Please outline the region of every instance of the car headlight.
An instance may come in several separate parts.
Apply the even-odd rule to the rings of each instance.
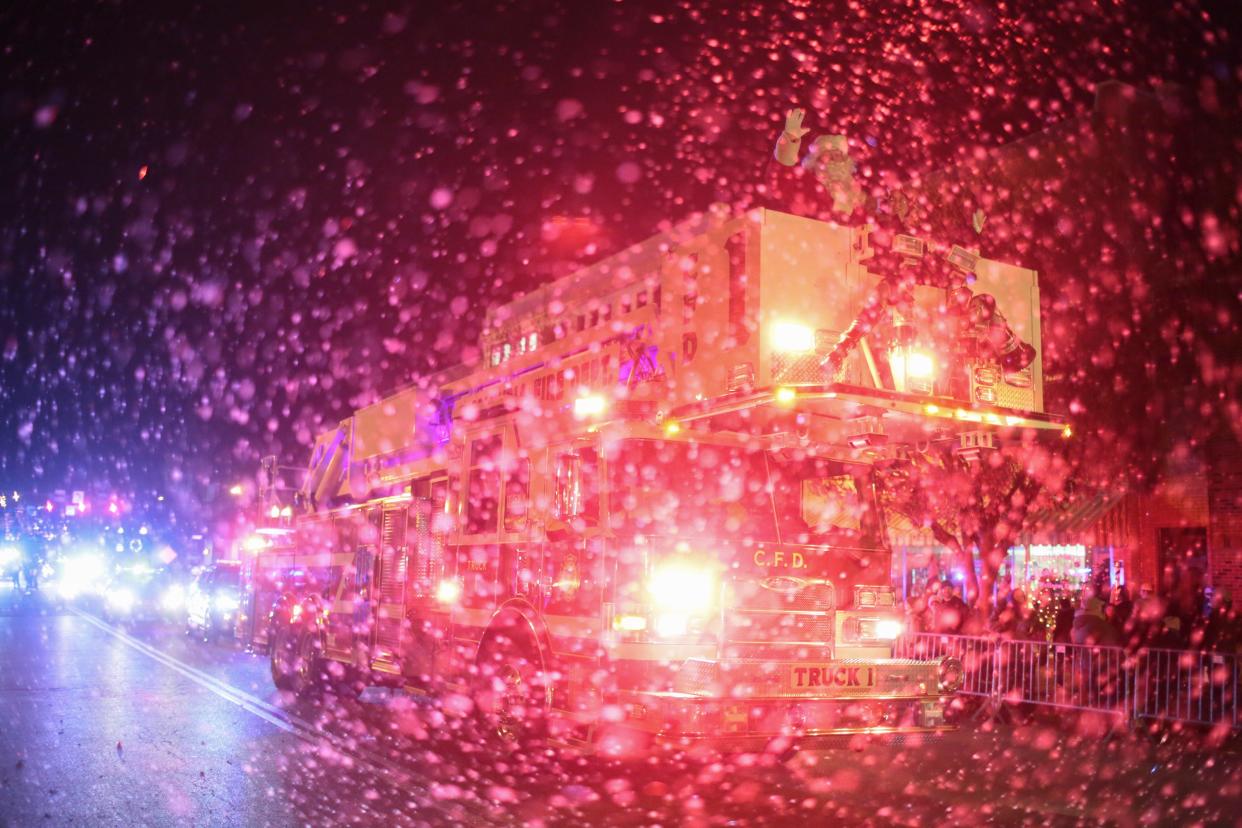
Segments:
[[[81,595],[99,594],[104,591],[104,584],[107,579],[107,564],[102,556],[87,553],[78,555],[65,561],[59,572],[59,590],[64,597],[71,598]]]
[[[175,584],[166,589],[161,598],[161,607],[166,611],[174,611],[179,609],[184,606],[186,598],[184,587],[179,584]]]
[[[123,587],[109,591],[107,595],[107,603],[110,608],[117,612],[128,613],[133,609],[137,601],[136,596],[132,590]]]
[[[0,566],[8,566],[17,561],[20,556],[19,550],[13,547],[0,547]]]

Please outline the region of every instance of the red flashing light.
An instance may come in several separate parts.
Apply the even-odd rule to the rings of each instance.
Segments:
[[[50,499],[45,502],[45,510],[50,513],[54,511],[54,505]]]

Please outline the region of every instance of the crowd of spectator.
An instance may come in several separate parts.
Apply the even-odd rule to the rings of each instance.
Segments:
[[[1127,586],[1087,585],[1078,591],[1044,589],[1033,602],[1023,589],[1000,588],[987,615],[969,606],[956,585],[946,581],[932,581],[926,590],[912,597],[907,609],[915,631],[967,635],[997,634],[1010,639],[1125,647],[1129,649],[1156,648],[1242,653],[1242,621],[1227,591],[1179,590],[1172,597],[1160,595],[1147,584],[1141,584],[1137,598],[1132,598]]]

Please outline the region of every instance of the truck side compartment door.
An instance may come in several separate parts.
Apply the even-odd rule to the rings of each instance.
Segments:
[[[376,587],[373,591],[373,606],[375,621],[372,654],[372,668],[386,672],[400,672],[399,658],[403,650],[403,623],[408,572],[407,519],[409,510],[405,503],[385,507],[382,513],[379,552],[376,562]]]

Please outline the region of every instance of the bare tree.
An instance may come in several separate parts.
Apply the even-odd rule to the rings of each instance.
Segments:
[[[1042,501],[1059,496],[1064,488],[1068,468],[1063,459],[1031,442],[1015,446],[974,454],[957,452],[954,446],[934,444],[926,449],[906,452],[879,465],[880,497],[885,509],[905,517],[913,526],[929,530],[936,542],[948,548],[966,576],[966,602],[984,612],[989,612],[994,585],[1010,548]]]

